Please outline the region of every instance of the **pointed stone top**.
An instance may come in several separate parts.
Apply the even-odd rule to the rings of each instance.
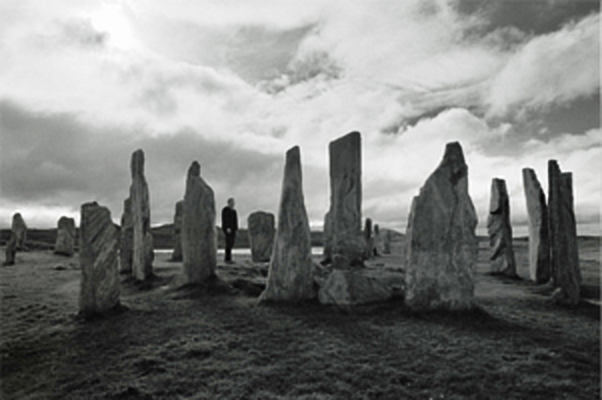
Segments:
[[[200,177],[201,168],[200,164],[196,161],[193,161],[190,167],[189,166],[188,175],[190,177]]]
[[[131,165],[130,165],[132,177],[144,175],[144,163],[145,159],[143,149],[138,149],[132,153],[131,160]]]
[[[446,147],[443,159],[441,164],[449,164],[453,166],[461,166],[465,165],[465,161],[462,148],[459,142],[451,142],[446,144]]]

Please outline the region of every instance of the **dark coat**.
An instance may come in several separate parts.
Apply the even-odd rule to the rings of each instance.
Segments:
[[[228,228],[233,232],[236,232],[238,229],[238,225],[237,214],[236,210],[227,206],[222,209],[222,213],[221,217],[222,221],[222,229],[225,233]]]

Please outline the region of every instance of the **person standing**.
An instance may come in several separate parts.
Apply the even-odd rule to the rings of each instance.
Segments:
[[[222,230],[225,235],[225,257],[224,261],[228,263],[232,262],[232,249],[234,245],[236,233],[238,226],[237,213],[234,208],[235,204],[234,198],[230,198],[227,200],[227,204],[222,210],[221,219],[222,217]]]

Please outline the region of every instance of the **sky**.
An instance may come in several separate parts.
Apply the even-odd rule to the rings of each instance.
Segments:
[[[150,193],[152,226],[172,222],[176,202],[184,196],[186,170],[195,159],[201,164],[201,175],[214,190],[218,215],[227,198],[235,197],[242,227],[251,211],[264,210],[277,215],[286,150],[297,145],[301,148],[305,203],[312,228],[319,229],[329,205],[328,142],[355,130],[362,134],[363,215],[381,226],[405,232],[411,201],[442,158],[446,142],[460,141],[469,167],[469,191],[479,217],[478,233],[485,232],[492,178],[505,178],[510,197],[511,217],[515,235],[526,235],[527,217],[521,169],[532,167],[547,192],[547,161],[557,159],[562,170],[572,172],[578,234],[600,234],[601,191],[600,66],[600,2],[585,0],[405,0],[401,1],[185,0],[63,1],[0,0],[0,228],[10,227],[12,215],[20,211],[29,227],[52,228],[63,214],[79,220],[80,205],[93,200],[109,208],[113,219],[119,223],[131,181],[129,167],[131,154],[140,147],[146,155],[145,173]]]

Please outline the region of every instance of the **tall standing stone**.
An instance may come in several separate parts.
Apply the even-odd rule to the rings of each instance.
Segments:
[[[312,299],[317,295],[314,285],[313,272],[313,265],[311,257],[311,240],[309,224],[303,196],[301,163],[299,146],[296,146],[287,151],[278,217],[278,225],[270,263],[266,287],[260,298],[263,301],[296,301]]]
[[[332,231],[333,227],[330,215],[330,212],[327,212],[324,217],[323,238],[323,260],[326,262],[331,262],[332,258]]]
[[[23,218],[20,213],[15,213],[13,216],[11,230],[12,228],[12,234],[16,235],[15,236],[15,245],[17,251],[21,251],[26,250],[25,241],[26,241],[27,227]]]
[[[63,216],[58,220],[57,238],[55,244],[54,253],[59,255],[72,256],[74,253],[75,233],[76,235],[75,223],[74,219]]]
[[[183,261],[182,244],[181,232],[182,230],[183,203],[183,200],[181,200],[176,203],[175,209],[173,229],[173,250],[172,254],[171,261],[175,261],[179,262]]]
[[[379,224],[374,224],[374,240],[373,255],[375,256],[379,256],[384,253],[383,252],[383,239],[380,231]]]
[[[123,213],[121,219],[121,224],[119,248],[119,271],[121,274],[132,275],[133,251],[133,243],[134,227],[131,206],[131,198],[124,199]]]
[[[552,274],[555,286],[559,288],[554,294],[554,298],[557,302],[573,305],[579,304],[580,294],[581,275],[579,265],[577,241],[572,182],[572,173],[562,173],[556,160],[549,160],[548,164],[549,194],[549,217],[550,221]]]
[[[274,241],[275,231],[275,216],[271,213],[258,211],[249,215],[247,220],[248,228],[248,233],[252,257],[252,262],[265,262],[270,260]]]
[[[386,230],[384,235],[383,242],[383,254],[391,254],[391,232],[390,230]]]
[[[183,201],[182,224],[182,245],[185,279],[187,284],[203,283],[215,275],[217,263],[217,240],[215,220],[216,216],[214,194],[213,190],[200,176],[201,168],[199,163],[194,161],[189,168],[187,176],[185,197]]]
[[[130,187],[131,210],[133,225],[133,240],[132,263],[132,269],[134,277],[139,280],[145,280],[152,276],[152,262],[153,256],[152,239],[150,229],[150,206],[148,186],[144,174],[144,152],[140,149],[132,153],[131,162],[131,169],[132,183]]]
[[[330,244],[330,258],[337,256],[345,258],[349,264],[363,260],[365,249],[365,242],[362,232],[362,223],[361,210],[362,200],[361,137],[359,132],[352,132],[329,143],[330,171],[330,208],[327,221],[330,226],[325,230],[329,232],[329,236],[327,240]]]
[[[104,313],[120,305],[119,294],[119,283],[117,254],[118,244],[118,230],[111,220],[110,211],[105,207],[100,206],[95,202],[83,204],[81,208],[80,245],[80,265],[82,273],[79,300],[80,313],[85,316]]]
[[[444,157],[437,169],[430,176],[413,201],[408,222],[406,257],[406,303],[411,307],[417,309],[470,309],[474,303],[474,285],[472,275],[477,255],[477,242],[475,232],[477,218],[472,201],[468,193],[468,170],[460,144],[455,142],[447,144]]]
[[[491,272],[497,274],[502,274],[511,277],[517,277],[515,257],[513,252],[512,235],[512,231],[510,219],[510,203],[505,181],[502,179],[494,178],[492,181],[489,213],[487,221],[487,226],[491,250],[490,261]]]
[[[528,214],[529,228],[529,267],[530,279],[539,284],[546,283],[551,279],[550,265],[549,222],[548,217],[548,210],[544,192],[537,178],[535,171],[529,168],[522,169],[523,177],[523,182]]]
[[[364,254],[364,258],[367,259],[373,258],[374,254],[374,244],[375,242],[373,232],[372,222],[371,218],[365,218],[364,233],[365,247]]]

